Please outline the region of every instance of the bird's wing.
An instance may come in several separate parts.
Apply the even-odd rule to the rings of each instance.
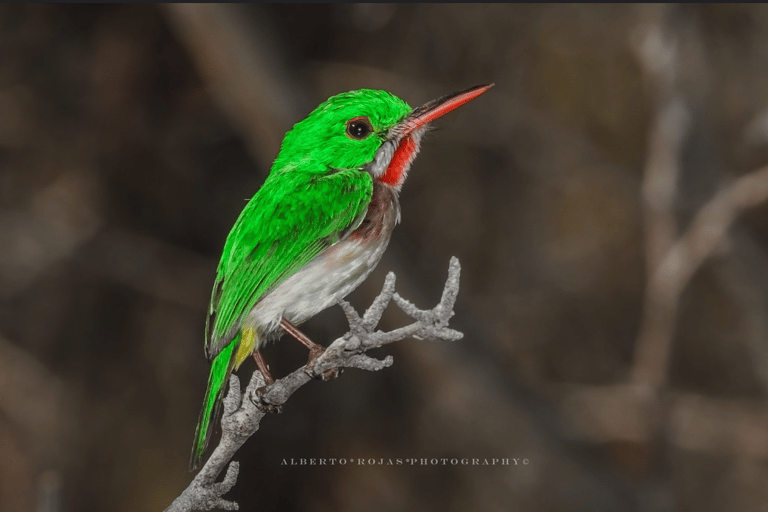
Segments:
[[[229,235],[218,268],[206,324],[206,355],[212,360],[236,335],[248,313],[262,297],[314,258],[324,249],[336,243],[350,232],[349,228],[360,222],[372,197],[373,184],[370,174],[356,169],[344,170],[331,169],[321,174],[309,174],[284,171],[279,176],[271,175],[244,209]]]

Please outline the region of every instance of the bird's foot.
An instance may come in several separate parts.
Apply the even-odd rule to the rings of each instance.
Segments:
[[[282,405],[275,405],[270,403],[265,400],[265,394],[268,386],[263,386],[256,389],[255,392],[250,397],[251,402],[263,413],[275,413],[279,414],[282,413]]]
[[[269,369],[268,365],[265,361],[261,352],[257,349],[252,353],[253,357],[257,364],[257,366],[262,375],[266,386],[272,385],[275,381]]]
[[[305,373],[315,380],[319,380],[328,381],[338,377],[341,373],[342,368],[333,368],[320,373],[318,373],[315,369],[317,359],[326,351],[321,345],[316,345],[310,348],[309,358],[305,367]]]
[[[328,381],[337,378],[342,372],[342,368],[335,368],[324,371],[326,372],[318,373],[316,372],[313,367],[305,366],[305,371],[311,378],[317,380]]]
[[[309,351],[308,361],[304,370],[312,379],[327,381],[337,377],[341,374],[341,369],[331,369],[321,373],[316,372],[314,368],[317,359],[324,353],[325,349],[322,345],[317,344],[310,339],[288,320],[283,318],[280,324],[283,329],[307,347]]]

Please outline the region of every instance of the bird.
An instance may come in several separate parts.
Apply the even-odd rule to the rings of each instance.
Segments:
[[[308,367],[324,351],[296,327],[345,297],[363,282],[378,263],[401,216],[398,197],[430,122],[487,92],[494,84],[485,84],[438,98],[413,109],[396,95],[382,90],[362,89],[338,94],[323,102],[285,135],[279,152],[264,183],[244,207],[226,239],[218,267],[206,319],[205,353],[211,365],[206,392],[196,429],[190,464],[191,470],[198,468],[210,439],[212,418],[217,417],[228,378],[252,354],[267,384],[274,382],[259,349],[287,332],[309,348]]]

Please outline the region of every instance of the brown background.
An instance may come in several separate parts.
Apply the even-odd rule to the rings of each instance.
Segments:
[[[369,304],[389,270],[397,272],[399,293],[425,308],[437,303],[450,256],[459,256],[464,269],[454,325],[466,335],[459,343],[444,345],[408,340],[380,352],[395,355],[394,367],[375,374],[348,371],[336,381],[306,385],[237,455],[243,470],[230,495],[245,510],[362,511],[507,511],[758,511],[768,503],[768,254],[768,222],[760,194],[700,266],[684,262],[676,272],[693,273],[661,306],[645,295],[650,276],[676,239],[717,192],[767,162],[768,153],[768,9],[760,5],[613,6],[541,5],[353,5],[156,6],[1,5],[0,15],[0,511],[162,511],[192,478],[185,469],[208,369],[202,350],[204,316],[220,248],[238,212],[264,179],[285,131],[331,94],[362,87],[387,89],[415,106],[440,95],[493,81],[495,89],[441,120],[424,145],[401,195],[403,221],[376,272],[349,298],[360,310]],[[283,458],[528,458],[528,466],[281,466]],[[308,335],[326,344],[347,328],[341,311],[335,307],[304,325]],[[286,339],[265,351],[277,376],[303,364],[305,349]],[[408,320],[392,308],[380,326],[391,330]],[[656,172],[669,179],[661,189],[651,187]]]

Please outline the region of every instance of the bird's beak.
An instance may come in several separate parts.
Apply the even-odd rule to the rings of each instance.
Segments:
[[[436,119],[468,102],[484,93],[495,84],[489,84],[476,86],[462,92],[447,95],[431,101],[413,110],[400,124],[401,133],[403,137],[424,126]]]

